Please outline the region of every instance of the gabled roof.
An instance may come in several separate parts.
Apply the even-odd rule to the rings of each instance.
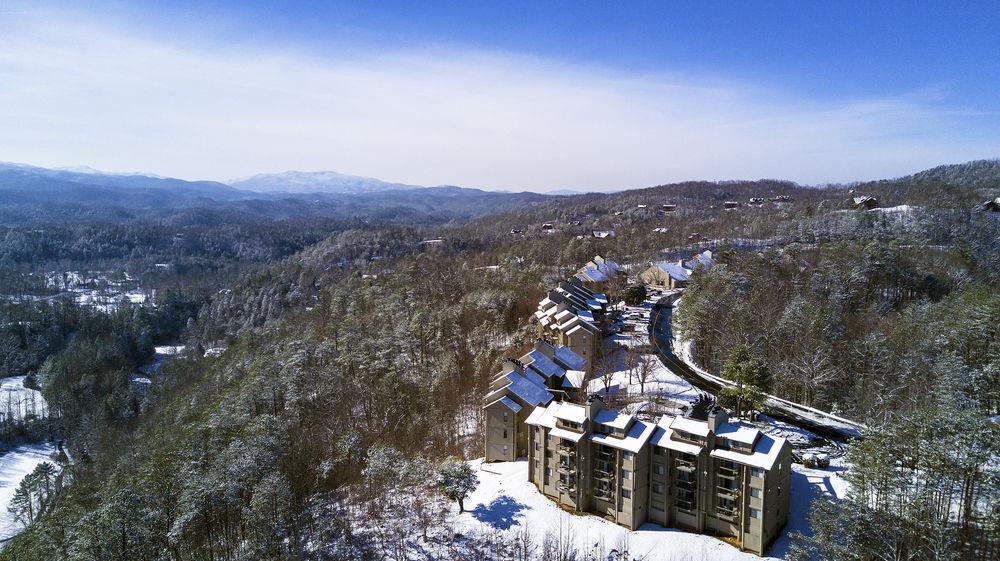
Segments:
[[[753,445],[761,433],[756,427],[741,422],[739,423],[725,423],[719,426],[715,432],[716,436],[744,444]]]
[[[571,431],[556,427],[549,431],[549,436],[570,440],[574,442],[579,442],[585,434]]]
[[[673,430],[669,427],[674,417],[665,415],[658,421],[656,430],[651,440],[654,445],[673,450],[694,455],[698,455],[703,449],[703,447],[695,444],[673,440],[672,437]]]
[[[569,347],[563,346],[559,346],[555,348],[554,357],[557,363],[559,363],[568,370],[583,370],[585,365],[585,360],[576,353],[572,351]]]
[[[532,350],[521,358],[521,362],[525,363],[531,368],[537,371],[545,378],[557,377],[561,377],[565,375],[566,371],[560,367],[548,357],[539,350]]]
[[[543,406],[536,406],[528,416],[525,421],[526,424],[534,426],[540,426],[550,428],[554,428],[556,425],[556,420],[553,414],[555,409],[559,407],[559,403],[554,403],[547,407]]]
[[[654,264],[655,267],[675,280],[680,281],[688,281],[690,278],[690,270],[674,262],[661,261]]]
[[[512,412],[517,413],[523,408],[514,401],[505,395],[499,399],[487,404],[483,408],[485,409],[497,404],[503,405],[512,411]]]
[[[552,399],[552,395],[544,385],[544,382],[540,383],[534,378],[523,376],[517,372],[511,372],[504,376],[509,382],[504,388],[512,394],[520,399],[529,405],[543,405],[549,403]],[[532,373],[536,377],[539,379],[542,377]]]
[[[578,389],[583,387],[586,374],[581,370],[567,370],[562,382],[562,387],[570,389]]]
[[[710,456],[731,461],[742,464],[767,470],[771,470],[780,455],[782,448],[787,445],[786,440],[780,437],[775,437],[765,434],[761,434],[752,454],[747,454],[731,450],[715,449],[711,451]]]
[[[709,428],[707,422],[700,421],[681,416],[675,416],[668,426],[672,429],[704,437],[709,435]]]
[[[614,428],[623,430],[627,428],[629,423],[633,417],[611,409],[604,409],[595,414],[594,422]]]
[[[695,255],[689,260],[685,262],[685,267],[688,269],[695,270],[703,268],[707,269],[714,265],[715,261],[711,250],[706,250]]]
[[[584,406],[565,402],[561,402],[558,408],[553,414],[558,419],[571,422],[582,423],[586,421],[586,409]]]
[[[624,438],[618,438],[613,436],[600,434],[593,434],[589,437],[593,442],[597,442],[604,445],[624,450],[633,453],[638,453],[650,438],[656,428],[656,425],[642,421],[636,420]]]

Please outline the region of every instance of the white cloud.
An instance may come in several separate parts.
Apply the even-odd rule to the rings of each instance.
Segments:
[[[506,53],[492,53],[454,47],[336,56],[264,48],[208,46],[149,39],[121,27],[0,15],[4,35],[0,49],[0,159],[44,165],[87,165],[110,170],[139,170],[189,178],[227,179],[268,171],[329,169],[411,183],[464,185],[506,189],[607,188],[636,187],[677,180],[779,177],[813,183],[896,176],[936,164],[1000,155],[1000,135],[972,125],[983,117],[952,109],[939,91],[887,98],[838,101],[811,100],[780,89],[682,76],[629,74]]]

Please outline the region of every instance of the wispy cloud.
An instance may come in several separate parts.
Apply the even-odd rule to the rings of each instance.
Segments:
[[[259,46],[228,47],[149,38],[120,26],[0,14],[3,34],[0,51],[0,159],[46,165],[86,165],[113,170],[141,170],[182,177],[227,179],[265,171],[330,169],[412,183],[453,184],[509,189],[614,188],[650,185],[673,180],[779,177],[814,183],[894,176],[941,163],[999,155],[1000,143],[995,116],[949,106],[946,91],[930,89],[896,97],[831,101],[805,98],[774,84],[740,84],[715,78],[663,75],[638,75],[515,54],[446,47],[337,56]]]

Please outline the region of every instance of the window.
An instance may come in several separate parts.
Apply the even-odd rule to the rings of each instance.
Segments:
[[[630,471],[626,470],[623,469],[621,472],[621,476],[622,480],[629,480],[630,476]]]
[[[759,509],[751,508],[749,510],[749,515],[751,518],[758,519],[761,517],[761,513]]]
[[[551,477],[552,472],[552,468],[550,467],[546,467],[545,470],[545,476],[548,477],[546,478]]]
[[[653,451],[654,455],[658,456],[662,456],[664,452],[663,453],[663,449],[657,446],[653,446]]]
[[[653,485],[653,489],[654,493],[659,494],[663,494],[664,490],[664,488],[662,484],[657,483]]]
[[[626,460],[631,460],[633,456],[634,455],[630,452],[624,452],[623,455],[623,459]]]
[[[621,493],[623,499],[629,499],[631,498],[631,494],[630,490],[626,489],[623,489]]]
[[[750,490],[750,496],[754,498],[760,498],[761,496],[761,490],[755,487],[751,487]]]
[[[665,469],[663,464],[655,464],[654,466],[654,470],[657,475],[664,475],[665,473]]]
[[[764,473],[762,469],[760,468],[751,468],[751,476],[753,477],[762,478],[764,477]]]
[[[508,454],[509,447],[506,445],[504,445],[503,448],[503,454],[506,455]]]
[[[505,428],[503,431],[503,438],[506,439],[508,438],[508,432]]]
[[[509,422],[509,415],[507,411],[503,412],[503,421],[505,424]]]

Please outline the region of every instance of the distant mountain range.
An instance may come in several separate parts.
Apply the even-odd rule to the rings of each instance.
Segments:
[[[408,190],[426,188],[422,186],[388,182],[373,178],[343,174],[331,171],[307,172],[289,171],[281,173],[255,175],[249,178],[227,182],[230,186],[238,189],[264,193],[322,193],[353,194],[372,193],[386,191]]]
[[[213,181],[190,181],[141,173],[130,174],[108,173],[84,167],[52,169],[19,164],[0,163],[0,226],[53,222],[124,222],[153,219],[183,223],[212,223],[314,217],[354,218],[419,223],[471,218],[531,207],[546,202],[578,196],[589,197],[610,195],[562,190],[544,194],[500,192],[450,186],[424,187],[332,172],[290,172],[257,175],[228,183]],[[884,181],[906,188],[928,182],[939,182],[975,189],[1000,188],[1000,160],[980,160],[962,164],[941,166],[898,179]]]
[[[394,183],[330,172],[294,172],[256,176],[229,184],[213,181],[189,181],[152,175],[107,173],[87,168],[50,169],[20,164],[0,163],[0,225],[51,223],[125,222],[154,219],[178,223],[213,223],[313,217],[353,218],[413,223],[436,222],[475,217],[511,210],[550,199],[546,196],[532,193],[503,193],[448,186],[424,187]]]

